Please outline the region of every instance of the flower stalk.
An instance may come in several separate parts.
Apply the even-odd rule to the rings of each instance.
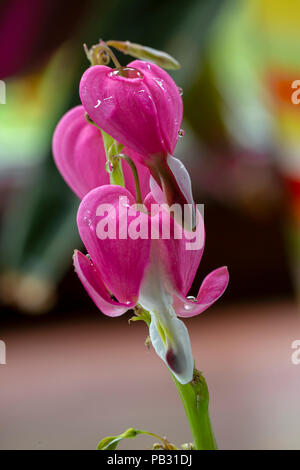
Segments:
[[[209,394],[207,385],[205,380],[201,373],[195,369],[194,372],[194,376],[192,382],[183,385],[171,374],[172,377],[183,404],[193,437],[194,441],[195,450],[217,450],[217,445],[211,425],[209,414]]]
[[[126,155],[121,153],[116,155],[115,154],[114,158],[122,159],[126,161],[130,167],[131,170],[133,175],[135,185],[136,195],[136,203],[142,205],[143,201],[142,200],[141,189],[139,180],[138,173],[136,166],[132,159]]]
[[[196,450],[217,450],[217,445],[211,425],[209,413],[209,392],[204,376],[194,367],[193,376],[193,380],[187,384],[183,384],[178,381],[171,371],[171,376],[175,384],[183,405],[191,430],[194,442],[193,448]],[[134,308],[135,316],[129,321],[142,320],[150,327],[151,320],[149,312],[140,306]]]
[[[118,144],[114,141],[108,150],[107,155],[107,170],[110,175],[110,184],[117,185],[123,187],[125,187],[124,175],[123,174],[120,156],[119,155],[119,151],[124,147]]]

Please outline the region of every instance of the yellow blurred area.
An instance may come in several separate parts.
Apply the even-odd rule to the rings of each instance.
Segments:
[[[27,165],[38,161],[43,158],[43,154],[47,151],[52,130],[59,116],[59,112],[63,109],[68,98],[68,90],[74,76],[74,67],[68,67],[70,46],[67,45],[55,53],[47,65],[24,76],[11,78],[6,84],[7,98],[5,106],[0,106],[0,158],[0,167],[7,164],[21,164],[25,161]],[[16,141],[22,152],[21,154],[16,147]]]
[[[267,34],[273,34],[277,37],[281,35],[290,37],[292,35],[299,36],[300,6],[298,0],[289,0],[288,2],[281,0],[247,0],[249,11],[255,15]]]

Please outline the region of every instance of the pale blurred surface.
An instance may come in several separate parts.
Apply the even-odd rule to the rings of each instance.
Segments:
[[[127,324],[128,316],[120,319],[105,319],[96,314],[87,318],[30,325],[4,329],[0,336],[7,344],[7,365],[0,366],[0,404],[1,426],[0,449],[94,449],[98,441],[105,436],[119,433],[130,427],[145,429],[166,436],[176,444],[190,441],[191,437],[177,393],[165,367],[152,350],[148,352],[143,344],[148,330],[141,324]],[[298,308],[290,302],[278,302],[217,306],[202,316],[187,321],[198,366],[208,381],[211,396],[212,420],[220,449],[300,449],[299,423],[300,419],[300,366],[291,364],[292,341],[300,338],[300,320]],[[140,437],[122,444],[121,449],[142,449],[151,447],[152,439]]]

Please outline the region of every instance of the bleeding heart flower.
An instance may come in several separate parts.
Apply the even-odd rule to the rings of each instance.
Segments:
[[[191,224],[194,228],[194,207],[189,176],[183,165],[173,164],[172,156],[176,145],[182,119],[183,106],[181,97],[177,86],[168,73],[153,63],[135,60],[126,67],[113,70],[109,67],[100,65],[90,67],[83,75],[80,85],[80,95],[83,106],[92,120],[102,129],[120,143],[132,149],[140,155],[143,163],[148,166],[153,177],[162,188],[167,202],[170,206],[177,202],[182,206],[187,203],[191,205],[193,214]]]
[[[109,183],[109,175],[105,168],[106,160],[107,160],[101,131],[87,122],[85,118],[85,111],[83,106],[77,106],[66,113],[59,122],[56,128],[53,139],[53,153],[56,164],[59,170],[66,182],[77,196],[81,199],[91,190],[95,188]],[[124,153],[131,157],[137,167],[143,198],[149,191],[149,180],[150,174],[148,169],[143,165],[139,163],[139,157],[132,149],[125,148]],[[134,181],[131,170],[126,162],[122,160],[122,166],[126,188],[134,194],[135,188]]]
[[[80,236],[89,254],[88,258],[77,250],[74,255],[74,267],[88,294],[103,313],[112,317],[121,315],[138,304],[147,310],[151,314],[150,335],[153,346],[158,354],[181,383],[187,383],[192,380],[194,363],[188,333],[184,323],[177,316],[189,317],[199,314],[215,302],[225,291],[229,278],[227,267],[222,267],[212,272],[205,278],[200,288],[197,298],[190,300],[186,297],[194,278],[204,250],[204,224],[201,215],[197,211],[197,228],[193,236],[198,242],[193,250],[187,249],[187,240],[191,242],[191,233],[186,232],[175,221],[166,210],[156,204],[155,211],[151,212],[154,199],[151,193],[145,198],[143,210],[133,211],[135,199],[128,190],[119,186],[106,185],[90,191],[81,202],[78,212],[77,220]],[[100,236],[100,228],[108,227],[114,236]],[[163,228],[168,221],[170,225],[170,236],[164,238],[162,234]],[[134,237],[131,227],[135,226]]]

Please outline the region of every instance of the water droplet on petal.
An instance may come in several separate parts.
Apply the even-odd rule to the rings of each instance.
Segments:
[[[178,91],[181,97],[183,94],[183,89],[180,87],[178,87]]]
[[[92,225],[92,219],[88,216],[84,216],[83,221],[85,225],[90,226]]]
[[[137,69],[130,67],[122,67],[120,68],[114,69],[113,71],[109,73],[109,76],[112,77],[121,77],[131,79],[143,79],[144,77],[143,73]]]
[[[191,305],[186,303],[185,305],[184,303],[184,308],[186,311],[190,311],[193,310],[194,307]],[[197,302],[197,299],[193,296],[188,296],[187,299],[189,301],[195,303]]]
[[[160,88],[164,91],[166,91],[164,85],[164,81],[161,79],[157,79],[156,77],[155,81]]]
[[[189,305],[185,304],[184,306],[184,310],[189,311],[193,310],[191,309],[193,308]]]
[[[105,169],[108,173],[112,173],[113,169],[113,166],[111,162],[110,161],[106,161],[105,165]]]
[[[182,129],[180,129],[178,133],[179,138],[180,137],[183,137],[185,135],[185,131]]]

